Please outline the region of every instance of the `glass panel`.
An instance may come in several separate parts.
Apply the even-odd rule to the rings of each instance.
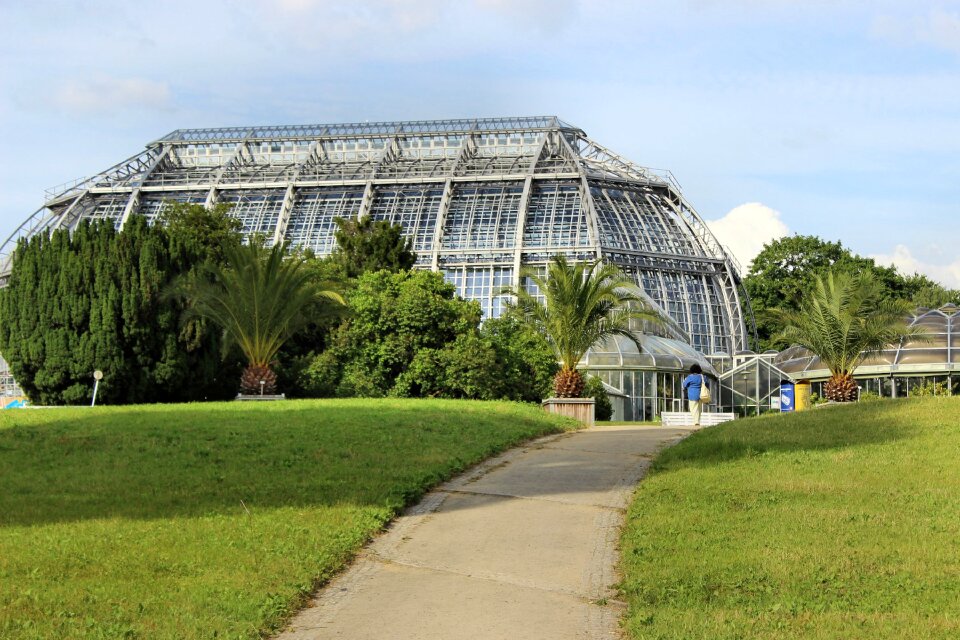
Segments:
[[[285,193],[281,191],[231,191],[222,193],[221,202],[232,204],[229,214],[241,221],[243,233],[247,235],[254,234],[259,234],[265,237],[267,244],[272,244],[278,218],[283,202]]]
[[[404,235],[411,239],[420,264],[430,263],[437,221],[443,190],[437,187],[427,188],[423,187],[380,187],[376,190],[371,206],[371,216],[376,220],[383,220],[393,224],[399,224],[403,227]]]
[[[893,363],[896,356],[897,351],[886,351],[873,354],[868,356],[862,361],[860,366],[888,365]],[[786,366],[782,366],[784,371],[791,372]],[[814,369],[823,367],[822,366],[818,366],[816,367],[810,367]],[[819,365],[819,358],[816,363]]]
[[[905,350],[901,352],[898,362],[898,364],[927,364],[938,365],[947,363],[947,353],[945,349],[919,349],[915,350]]]
[[[147,218],[148,222],[153,223],[161,213],[174,202],[180,203],[201,204],[205,203],[208,195],[208,191],[194,191],[191,192],[152,193],[142,197],[139,208],[139,213]]]
[[[576,183],[539,183],[533,190],[530,199],[523,239],[524,248],[562,248],[588,246],[590,242],[586,218],[583,212],[579,187]]]
[[[354,218],[358,215],[363,195],[362,189],[352,188],[319,189],[301,190],[296,196],[291,212],[286,232],[286,238],[293,245],[311,249],[319,256],[328,255],[334,247],[333,222],[334,217]]]
[[[904,342],[904,348],[925,348],[946,347],[948,342],[948,335],[945,333],[934,333],[930,332],[924,337],[926,338],[923,342],[916,340],[912,340]]]
[[[465,185],[457,188],[450,203],[444,228],[442,249],[511,249],[515,246],[516,228],[522,186],[518,184],[500,184],[498,185]]]
[[[111,221],[114,227],[118,229],[122,221],[122,217],[131,194],[125,193],[123,194],[106,194],[98,196],[85,196],[77,206],[75,211],[79,219],[94,221],[100,220]]]

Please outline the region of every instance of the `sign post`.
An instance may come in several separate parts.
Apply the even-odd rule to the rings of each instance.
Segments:
[[[95,380],[95,384],[93,392],[93,398],[91,403],[91,407],[95,406],[99,383],[103,376],[103,371],[97,370],[92,374]]]

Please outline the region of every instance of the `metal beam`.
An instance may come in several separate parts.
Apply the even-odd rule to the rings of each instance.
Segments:
[[[368,215],[371,209],[374,190],[372,180],[368,180],[366,183],[360,205],[357,215],[357,221],[361,220],[364,216]]]
[[[566,136],[559,136],[561,144],[561,152],[565,152],[574,162],[578,170],[582,201],[581,205],[582,209],[587,215],[588,235],[591,241],[592,246],[584,249],[595,251],[597,261],[602,258],[602,250],[596,222],[598,218],[598,213],[590,190],[590,186],[583,165],[577,159],[577,155],[566,138]]]
[[[164,145],[161,152],[147,169],[142,177],[138,186],[132,189],[120,221],[120,229],[123,229],[133,211],[139,206],[140,192],[142,186],[150,177],[153,172],[168,158],[172,151],[172,145]]]
[[[449,178],[445,181],[444,188],[438,211],[436,225],[434,232],[433,247],[431,263],[431,269],[434,271],[439,271],[439,260],[441,245],[443,237],[443,229],[452,197],[453,185],[453,181]]]
[[[287,187],[277,221],[273,241],[274,246],[282,242],[285,235],[294,200],[294,195],[295,191],[292,184]]]

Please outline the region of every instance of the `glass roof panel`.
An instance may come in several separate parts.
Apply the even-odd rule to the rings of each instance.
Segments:
[[[914,350],[905,350],[900,352],[898,364],[945,364],[947,361],[947,351],[944,349],[918,349]]]
[[[933,330],[945,331],[948,321],[943,315],[932,313],[916,319],[913,323],[913,326],[920,326]]]
[[[867,366],[888,365],[894,363],[897,352],[895,351],[886,351],[877,353],[868,356],[862,361],[860,366]]]

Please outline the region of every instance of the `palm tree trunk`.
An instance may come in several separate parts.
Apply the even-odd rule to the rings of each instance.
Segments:
[[[583,391],[585,384],[582,374],[574,368],[563,366],[560,371],[556,374],[554,381],[554,385],[556,397],[563,398],[578,398],[582,396]]]
[[[829,400],[836,402],[848,402],[855,401],[858,395],[858,391],[856,383],[852,376],[846,372],[841,374],[834,374],[826,383],[824,389],[824,396]]]
[[[240,383],[241,393],[255,395],[272,395],[276,393],[277,389],[277,378],[275,373],[267,365],[248,365],[242,373]]]

